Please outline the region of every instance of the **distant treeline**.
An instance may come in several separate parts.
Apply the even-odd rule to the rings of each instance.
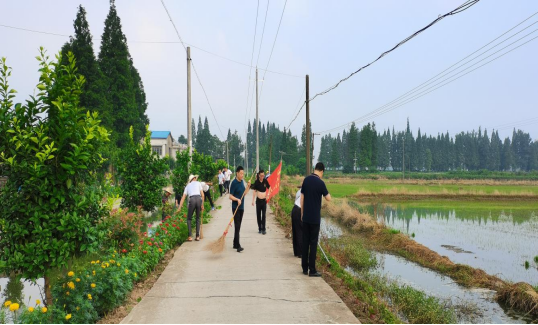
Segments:
[[[323,136],[321,142],[319,161],[325,162],[328,168],[334,170],[341,170],[345,173],[351,173],[355,171],[379,170],[410,171],[420,172],[469,171],[487,170],[492,171],[525,171],[538,170],[538,142],[531,139],[529,133],[514,129],[512,138],[506,137],[503,142],[500,138],[498,132],[494,130],[489,137],[488,131],[480,128],[476,131],[459,133],[452,137],[447,133],[435,136],[422,134],[419,128],[416,138],[412,133],[408,121],[406,131],[385,130],[381,133],[376,131],[375,123],[364,125],[360,131],[353,122],[350,129],[334,137],[330,134]]]

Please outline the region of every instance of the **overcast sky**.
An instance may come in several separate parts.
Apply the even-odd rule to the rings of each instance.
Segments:
[[[309,74],[311,96],[334,84],[437,17],[460,5],[463,0],[427,1],[322,1],[288,0],[269,69],[302,77],[292,77],[266,73],[259,115],[263,122],[270,120],[286,128],[304,97],[304,75]],[[365,115],[421,84],[537,12],[538,0],[516,1],[483,0],[468,10],[445,19],[333,90],[311,102],[312,131],[318,132],[333,128]],[[449,131],[451,135],[481,127],[489,129],[503,125],[509,127],[500,131],[501,138],[510,136],[513,124],[530,133],[533,139],[537,139],[538,118],[534,124],[516,122],[538,117],[538,40],[535,40],[439,89],[374,119],[378,130],[394,127],[403,130],[408,116],[415,136],[418,128],[429,134]],[[116,0],[116,5],[134,62],[142,77],[149,105],[147,112],[152,130],[171,130],[175,138],[186,133],[186,54],[180,44],[139,43],[147,41],[178,41],[177,37],[160,0]],[[183,40],[187,43],[242,63],[250,64],[258,1],[180,1],[164,0]],[[191,54],[224,136],[229,128],[244,134],[248,86],[254,86],[254,70],[192,48]],[[0,0],[0,24],[53,33],[71,35],[78,5],[82,4],[86,9],[97,55],[109,5],[106,0],[18,1]],[[68,38],[0,27],[0,57],[6,57],[13,71],[10,85],[19,92],[17,100],[22,101],[33,93],[38,80],[38,63],[35,59],[39,46],[44,46],[52,57]],[[259,54],[267,0],[260,0],[253,64],[266,68],[285,0],[270,0],[261,50]],[[201,88],[193,73],[192,112],[197,121],[199,115],[208,117],[211,130],[222,139]],[[469,65],[538,29],[535,24]],[[537,36],[536,32],[508,48],[470,68],[466,72]],[[298,136],[305,119],[304,110],[290,128]],[[536,22],[537,14],[499,41]],[[255,106],[249,117],[255,118]]]

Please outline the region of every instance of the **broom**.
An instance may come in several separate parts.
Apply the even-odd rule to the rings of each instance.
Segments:
[[[221,253],[224,249],[226,236],[238,210],[239,210],[240,205],[238,204],[237,208],[236,208],[234,213],[222,236],[220,238],[213,242],[209,244],[204,249],[210,251],[214,254]],[[248,186],[245,190],[240,200],[243,201],[243,198],[250,188],[250,186]],[[250,182],[252,181],[252,177],[253,177],[255,173],[253,173],[251,177]]]

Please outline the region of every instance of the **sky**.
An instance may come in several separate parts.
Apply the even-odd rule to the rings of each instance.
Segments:
[[[198,80],[192,73],[192,114],[196,121],[207,116],[212,133],[224,139],[229,129],[236,130],[244,137],[246,116],[255,119],[255,103],[253,99],[256,72],[249,65],[295,76],[259,71],[259,117],[262,122],[269,120],[283,128],[289,125],[305,98],[305,74],[310,78],[310,97],[328,88],[438,17],[462,4],[463,0],[429,0],[401,1],[397,0],[357,1],[288,0],[269,66],[268,61],[286,0],[186,1],[164,0],[183,41],[199,48],[191,48],[191,56],[214,113],[214,118]],[[451,66],[496,38],[538,11],[538,0],[518,1],[482,0],[468,10],[446,18],[328,93],[310,102],[310,114],[313,132],[320,133],[355,120],[390,102]],[[464,131],[499,128],[501,138],[511,136],[513,125],[529,133],[533,139],[538,139],[538,79],[538,38],[462,77],[449,84],[372,119],[360,119],[358,126],[374,121],[378,130],[393,128],[403,130],[409,117],[412,131],[436,135],[440,132],[454,134]],[[116,0],[117,9],[134,63],[142,78],[149,104],[147,112],[152,130],[170,130],[175,138],[187,132],[186,54],[180,43],[147,43],[152,42],[177,42],[178,38],[160,0]],[[97,56],[110,1],[68,0],[45,1],[31,0],[0,0],[0,25],[72,36],[78,4],[85,6]],[[0,26],[0,54],[13,69],[10,85],[19,92],[15,100],[22,102],[34,93],[38,78],[38,63],[35,58],[41,45],[53,57],[68,38],[13,29]],[[495,45],[523,28],[527,29],[460,69],[476,64],[458,76],[470,71],[538,35],[537,14],[489,46]],[[291,126],[292,133],[299,136],[306,118],[304,108]],[[530,35],[483,61],[478,61],[530,33]],[[200,49],[243,63],[238,64],[207,53]],[[318,135],[315,142],[316,157],[320,144]],[[427,87],[414,94],[432,89]]]

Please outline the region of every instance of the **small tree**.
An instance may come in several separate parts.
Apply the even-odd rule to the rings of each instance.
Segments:
[[[8,80],[11,71],[4,57],[0,63],[0,138],[0,162],[3,166],[3,173],[9,177],[6,186],[0,190],[0,226],[0,266],[6,273],[13,272],[29,279],[44,277],[47,303],[51,303],[48,271],[52,268],[65,266],[71,257],[85,251],[95,249],[99,243],[97,224],[106,212],[106,208],[100,204],[102,197],[97,185],[96,172],[104,161],[99,152],[110,134],[102,127],[96,113],[87,112],[79,106],[79,97],[85,81],[84,77],[76,74],[75,59],[71,52],[67,54],[67,64],[62,64],[60,55],[56,56],[57,62],[51,62],[42,47],[37,58],[40,63],[40,76],[37,96],[31,96],[25,105],[12,103],[14,90],[9,89]]]
[[[168,170],[168,165],[166,159],[158,157],[156,153],[152,151],[150,140],[151,134],[149,130],[149,126],[146,126],[146,135],[142,143],[136,143],[133,138],[133,127],[131,127],[129,132],[130,140],[129,144],[123,152],[123,157],[120,159],[118,171],[121,179],[122,201],[122,207],[135,208],[140,206],[147,211],[151,211],[156,207],[161,206],[162,188],[167,185],[167,180],[164,173]]]
[[[189,161],[190,159],[188,150],[184,150],[176,153],[176,165],[172,175],[172,184],[176,193],[182,193],[187,183],[189,174],[194,174],[199,175],[199,179],[202,181],[211,181],[217,173],[220,166],[225,166],[222,160],[217,163],[214,163],[212,157],[198,153],[196,150],[193,150],[192,161],[189,168]]]

